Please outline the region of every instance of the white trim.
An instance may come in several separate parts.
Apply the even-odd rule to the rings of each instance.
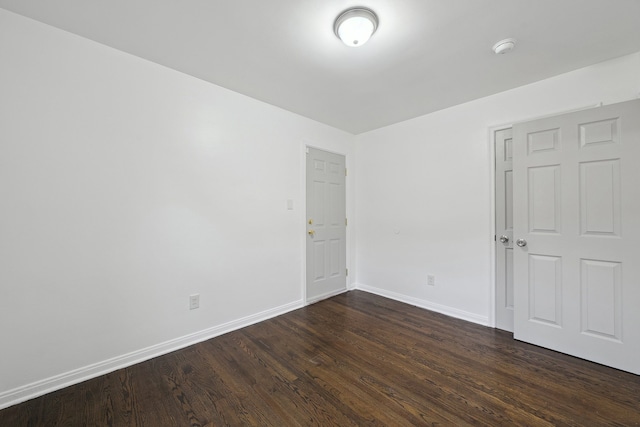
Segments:
[[[302,266],[301,271],[302,301],[307,305],[307,288],[306,279],[307,275],[306,268],[306,255],[307,211],[306,177],[307,173],[306,167],[307,163],[307,156],[309,143],[304,139],[300,145],[301,151],[300,184],[300,192],[301,196],[299,222],[301,241],[302,256],[301,257]]]
[[[320,144],[312,143],[308,141],[303,141],[304,143],[305,153],[306,155],[306,149],[309,148],[315,149],[321,151],[345,157],[345,166],[346,164],[346,160],[347,154],[343,151],[339,151],[327,149],[322,147]],[[306,180],[306,172],[305,174],[305,182]],[[305,163],[305,170],[306,168],[306,161]]]
[[[495,160],[495,134],[499,131],[511,128],[511,124],[507,126],[499,126],[489,128],[489,134],[488,138],[489,142],[488,147],[490,155],[490,180],[491,184],[490,193],[490,227],[491,233],[489,237],[490,247],[490,291],[488,326],[496,328],[496,293],[497,289],[496,254],[497,249],[496,240],[496,211],[495,206],[496,200],[495,185],[496,187]]]
[[[175,351],[189,346],[224,334],[286,313],[295,310],[304,306],[303,300],[299,300],[267,310],[181,337],[122,355],[64,373],[10,390],[0,393],[0,410],[5,408],[54,391],[75,384]]]
[[[485,326],[489,326],[489,318],[455,308],[431,302],[402,294],[362,284],[357,284],[356,289],[374,294],[415,306],[456,318]]]

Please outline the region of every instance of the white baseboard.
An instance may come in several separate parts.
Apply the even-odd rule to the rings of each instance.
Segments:
[[[294,310],[304,306],[303,301],[297,301],[191,334],[93,364],[0,393],[0,410],[8,407],[71,385],[79,383],[180,349],[268,319]],[[488,318],[483,316],[386,290],[361,284],[352,284],[349,288],[330,292],[308,300],[305,304],[310,304],[355,289],[364,291],[464,320],[486,326],[490,323]]]
[[[479,315],[455,308],[439,304],[387,290],[374,287],[362,284],[357,284],[356,289],[360,290],[412,305],[449,316],[485,326],[489,326],[489,321],[488,317]]]
[[[249,316],[200,331],[129,353],[48,378],[10,390],[0,393],[0,410],[8,407],[68,386],[75,384],[142,362],[221,335],[271,318],[294,310],[304,306],[303,300],[299,300]]]

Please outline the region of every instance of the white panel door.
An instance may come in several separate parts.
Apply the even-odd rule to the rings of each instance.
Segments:
[[[345,184],[345,156],[339,155],[308,147],[307,152],[306,178],[307,202],[306,286],[307,302],[313,302],[333,295],[346,289],[346,207]]]
[[[637,100],[515,125],[513,129],[514,228],[515,338],[640,375],[640,100]]]
[[[514,305],[513,290],[513,180],[512,160],[513,156],[512,129],[505,129],[495,132],[494,136],[495,148],[495,156],[496,232],[496,327],[513,333],[513,309]]]

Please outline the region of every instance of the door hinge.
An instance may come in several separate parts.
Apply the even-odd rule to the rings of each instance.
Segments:
[[[347,168],[345,168],[345,176],[347,176],[348,175],[347,170]]]
[[[346,270],[346,276],[350,275],[349,274],[349,272],[347,268]]]
[[[495,234],[494,237],[494,241],[497,241],[497,238]]]
[[[348,220],[349,219],[345,218],[345,226],[348,226]]]

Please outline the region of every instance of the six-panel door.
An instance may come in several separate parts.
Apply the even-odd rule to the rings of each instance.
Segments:
[[[514,181],[514,237],[523,245],[514,247],[515,322],[514,327],[515,338],[631,372],[640,374],[640,100],[622,103],[515,125],[513,129],[514,147],[513,173]]]
[[[307,156],[307,174],[306,178],[307,198],[307,227],[306,264],[307,278],[306,283],[307,301],[312,302],[337,293],[346,288],[346,219],[345,174],[345,156],[308,147]]]

